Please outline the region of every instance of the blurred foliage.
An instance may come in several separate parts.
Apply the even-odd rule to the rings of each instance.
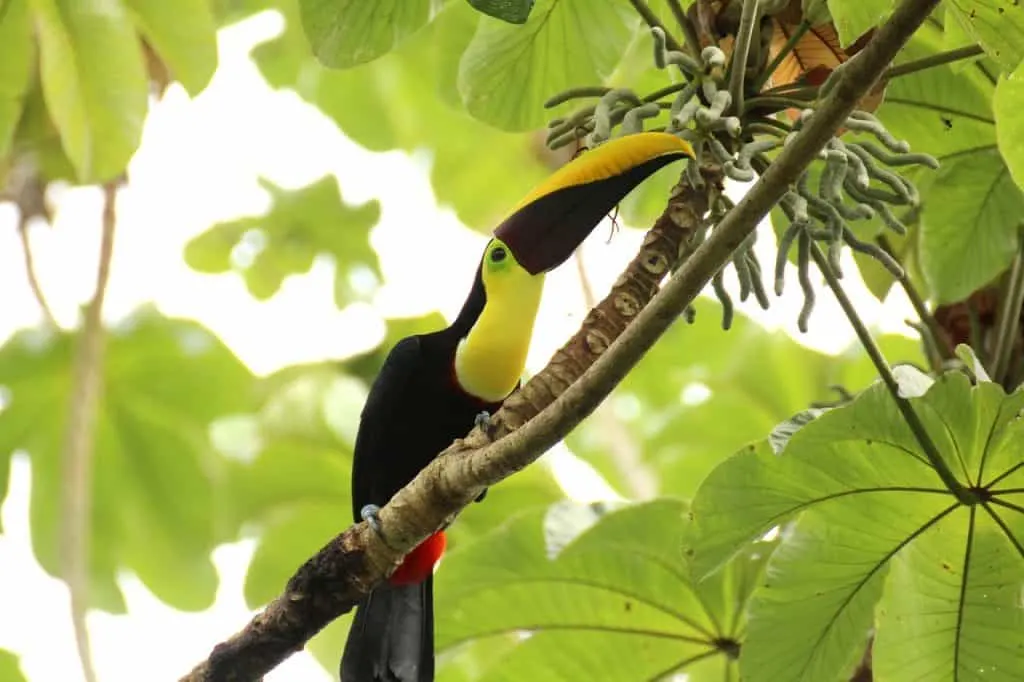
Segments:
[[[0,679],[4,682],[27,682],[21,671],[17,656],[5,650],[0,649]]]
[[[585,422],[567,441],[572,451],[632,503],[570,505],[545,460],[512,477],[459,517],[436,583],[440,681],[539,679],[647,680],[683,673],[696,680],[821,680],[848,677],[874,627],[874,665],[880,679],[1023,680],[1021,578],[1024,573],[1024,481],[1019,414],[1023,394],[948,372],[914,402],[953,473],[989,496],[971,507],[953,498],[939,483],[859,348],[827,357],[737,315],[730,332],[720,330],[718,306],[700,299],[696,324],[677,322],[610,398],[610,410]],[[644,94],[682,81],[677,71],[653,69],[651,34],[627,3],[616,0],[380,0],[181,0],[0,0],[0,189],[29,168],[43,188],[55,179],[90,185],[121,176],[139,144],[150,98],[176,81],[193,97],[205,90],[218,64],[216,31],[266,9],[280,14],[284,30],[253,49],[251,58],[271,88],[292,90],[366,150],[425,153],[436,198],[470,227],[488,232],[527,190],[576,152],[546,150],[544,123],[576,106],[542,107],[551,94],[577,86],[627,87]],[[117,575],[131,571],[161,600],[180,609],[209,607],[218,584],[209,552],[240,537],[257,540],[243,591],[253,608],[274,597],[299,564],[348,524],[351,454],[361,405],[387,353],[400,338],[444,326],[440,314],[390,320],[377,348],[256,378],[223,343],[201,325],[143,308],[107,329],[89,524],[91,606],[115,613],[125,609]],[[939,171],[913,171],[923,204],[906,237],[889,237],[912,281],[931,302],[957,302],[1004,274],[1017,252],[1024,202],[1024,88],[1021,67],[1024,14],[1013,0],[947,2],[900,53],[899,64],[978,42],[985,55],[890,80],[878,116],[895,136],[942,161]],[[190,242],[183,257],[196,271],[239,274],[255,298],[271,298],[290,274],[307,272],[317,256],[334,259],[336,306],[372,301],[382,276],[368,236],[380,217],[377,201],[348,206],[335,178],[326,176],[302,188],[261,183],[271,200],[267,213],[216,224]],[[26,452],[32,464],[31,523],[33,549],[43,568],[56,576],[64,470],[61,454],[79,332],[42,328],[22,330],[0,347],[0,503],[6,495],[11,456]],[[890,0],[831,0],[827,5],[843,45],[849,45],[889,15]],[[679,170],[666,169],[623,202],[622,218],[646,227],[660,214]],[[334,671],[351,618],[345,616],[314,639],[308,649]],[[638,502],[622,463],[634,460],[652,475],[660,499]],[[887,335],[879,340],[889,361],[924,364],[916,342]],[[892,275],[858,254],[860,273],[879,300],[892,289]],[[22,680],[15,657],[0,650],[0,680]],[[653,0],[649,7],[671,31],[675,20],[670,2]],[[856,225],[860,239],[875,239],[880,220]],[[836,384],[860,396],[840,405]]]
[[[730,331],[721,330],[719,306],[708,298],[696,301],[697,316],[694,325],[678,320],[608,399],[615,416],[624,424],[642,461],[656,476],[659,494],[690,498],[708,472],[741,446],[764,437],[773,427],[814,402],[835,400],[837,394],[828,387],[836,384],[856,393],[875,379],[874,369],[858,347],[834,358],[806,348],[781,331],[771,333],[737,313]],[[622,454],[616,452],[605,421],[597,416],[587,420],[567,439],[571,449],[592,464],[622,495],[632,497],[628,476],[622,469]],[[889,362],[923,362],[919,344],[903,337],[891,336],[880,339]]]
[[[185,249],[185,261],[199,272],[218,273],[233,270],[243,275],[250,293],[257,299],[264,300],[276,293],[287,275],[309,272],[318,254],[331,255],[335,266],[335,300],[339,307],[368,293],[381,278],[377,257],[369,243],[368,234],[380,217],[379,202],[373,201],[352,208],[343,202],[336,178],[327,176],[306,187],[293,191],[283,190],[264,178],[260,184],[271,196],[270,212],[261,217],[246,217],[218,224],[192,240]],[[360,287],[359,276],[370,280]]]

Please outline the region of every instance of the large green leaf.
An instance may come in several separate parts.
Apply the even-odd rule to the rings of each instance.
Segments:
[[[346,70],[324,69],[309,52],[293,0],[281,3],[287,27],[280,36],[253,49],[253,57],[267,81],[277,88],[291,88],[334,120],[347,136],[364,147],[377,151],[400,149],[411,152],[421,149],[434,150],[429,176],[440,204],[451,205],[462,222],[479,229],[492,230],[506,211],[549,172],[539,151],[542,145],[535,135],[504,133],[478,121],[449,104],[461,106],[455,86],[459,58],[475,30],[480,16],[463,0],[448,3],[436,20],[395,52],[366,65]]]
[[[135,16],[135,21],[141,33],[153,46],[163,61],[169,66],[172,73],[192,96],[198,95],[209,83],[217,66],[217,46],[216,25],[209,0],[181,0],[171,3],[161,0],[125,0],[127,6]]]
[[[24,106],[24,99],[31,83],[34,48],[28,9],[28,0],[6,0],[0,7],[0,158],[6,157]]]
[[[740,639],[746,623],[738,604],[744,603],[769,551],[757,547],[757,558],[746,556],[716,580],[694,587],[679,551],[684,532],[684,505],[675,501],[662,500],[610,512],[553,556],[545,535],[546,521],[555,509],[524,514],[476,542],[450,553],[437,577],[437,640],[439,649],[525,630],[532,634],[523,644],[499,653],[475,680],[545,679],[560,680],[597,679],[616,681],[657,679],[676,671],[689,673],[691,665],[711,658],[726,666],[726,651]]]
[[[476,33],[462,57],[459,75],[459,89],[467,109],[476,118],[506,130],[525,130],[542,126],[550,116],[543,110],[543,102],[554,94],[572,87],[600,84],[614,69],[628,46],[637,18],[626,5],[614,0],[540,0],[525,24],[517,27],[486,17],[481,19]]]
[[[998,385],[986,382],[972,386],[965,375],[955,372],[942,375],[922,397],[910,400],[946,465],[963,484],[977,490],[983,502],[969,507],[945,489],[884,387],[878,383],[847,406],[830,411],[795,433],[780,457],[765,444],[743,450],[714,470],[699,490],[692,509],[699,531],[691,539],[697,573],[711,571],[745,543],[794,518],[751,604],[749,636],[740,659],[746,680],[844,680],[864,648],[877,603],[881,605],[876,627],[879,650],[874,663],[876,676],[886,679],[1018,679],[1024,676],[1024,660],[1019,655],[1024,614],[1016,601],[1024,584],[1024,493],[1017,479],[1023,467],[1019,413],[1024,404],[1024,392],[1006,395]],[[910,664],[919,675],[903,677]]]
[[[525,23],[533,7],[535,0],[468,0],[469,4],[479,11],[495,18],[514,24],[521,24]]]
[[[995,112],[997,138],[1000,152],[1019,188],[1024,189],[1024,147],[1019,143],[1024,137],[1024,66],[1020,66],[1013,74],[1001,78],[995,92],[993,105]]]
[[[827,4],[840,39],[841,45],[850,45],[868,31],[883,22],[893,9],[894,3],[890,0],[829,0]]]
[[[122,568],[134,571],[153,593],[176,608],[198,610],[212,604],[217,581],[209,552],[235,532],[220,512],[221,484],[226,464],[210,445],[209,424],[220,416],[249,410],[253,380],[247,369],[216,337],[196,323],[164,318],[144,309],[110,331],[106,341],[106,356],[94,447],[89,571],[94,605],[113,612],[125,608],[115,576]],[[65,474],[61,455],[76,338],[75,334],[30,330],[17,333],[0,351],[0,380],[11,400],[0,414],[0,456],[6,459],[16,450],[28,451],[32,462],[31,529],[35,555],[49,574],[58,575],[59,519]]]
[[[1017,223],[1012,214],[1021,198],[1006,172],[1004,163],[996,153],[996,130],[993,114],[993,91],[995,84],[990,61],[982,59],[957,74],[950,66],[935,67],[897,79],[888,84],[886,99],[877,113],[895,137],[908,140],[915,150],[934,154],[944,166],[937,173],[925,173],[926,182],[920,185],[923,207],[916,251],[916,259],[932,296],[942,302],[959,300],[998,275],[1006,266],[1015,250]],[[900,61],[919,59],[941,51],[945,34],[929,22],[918,31],[901,55]]]
[[[941,670],[949,680],[1017,680],[1021,674],[1021,649],[1024,645],[1024,622],[1019,601],[1022,557],[1019,534],[1016,548],[988,510],[978,507],[959,509],[935,523],[892,561],[888,583],[879,609],[878,632],[873,653],[876,672],[923,680]]]
[[[806,348],[782,332],[770,333],[738,313],[729,332],[720,329],[721,308],[708,298],[696,300],[697,320],[692,326],[678,321],[621,384],[610,403],[644,465],[652,468],[662,493],[690,497],[710,469],[745,443],[762,439],[780,422],[816,401],[835,398],[828,385],[838,383],[855,392],[876,378],[862,352],[852,351],[835,359]],[[571,434],[568,442],[573,451],[588,460],[618,491],[629,496],[631,491],[617,440],[608,437],[608,426],[601,421],[606,417],[599,412]],[[918,344],[900,337],[884,337],[882,343],[890,361],[921,361]]]
[[[1003,70],[1012,71],[1019,65],[1024,55],[1024,9],[1020,5],[1019,0],[952,0],[946,5],[947,17],[951,17],[969,35],[984,48],[987,54],[1000,64]]]
[[[941,168],[930,188],[929,198],[924,208],[921,236],[921,267],[932,290],[940,303],[956,302],[967,298],[972,292],[986,284],[1009,265],[1018,249],[1020,217],[1024,212],[1024,194],[1016,184],[997,149],[948,161]]]
[[[74,166],[79,180],[92,182],[108,180],[121,173],[138,146],[147,107],[148,83],[135,30],[127,11],[119,2],[105,2],[98,0],[30,0],[39,45],[42,82],[48,109],[60,134],[63,146]]]
[[[435,0],[380,0],[373,2],[362,0],[299,0],[303,27],[315,54],[322,63],[332,68],[345,68],[371,61],[391,50],[430,21],[439,3]]]
[[[380,274],[377,257],[369,243],[368,234],[379,218],[379,203],[375,200],[353,207],[343,203],[336,178],[326,176],[312,184],[295,190],[283,189],[262,178],[261,185],[271,196],[272,204],[268,213],[260,217],[248,217],[218,224],[189,242],[185,250],[185,259],[191,267],[202,272],[218,273],[233,270],[243,275],[251,295],[265,300],[276,293],[287,275],[308,272],[316,256],[323,253],[333,256],[336,265],[335,300],[339,308],[368,292],[353,282],[352,275],[361,270],[369,273],[379,282]]]

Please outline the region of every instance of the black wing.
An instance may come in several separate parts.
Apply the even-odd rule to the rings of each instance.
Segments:
[[[362,412],[354,452],[352,478],[353,515],[356,521],[360,520],[359,512],[365,504],[384,505],[388,499],[380,499],[391,469],[398,468],[387,458],[404,456],[402,452],[390,452],[396,429],[402,430],[401,422],[406,411],[406,402],[415,394],[418,383],[417,374],[423,364],[423,351],[420,337],[412,336],[401,340],[392,348],[372,386]]]

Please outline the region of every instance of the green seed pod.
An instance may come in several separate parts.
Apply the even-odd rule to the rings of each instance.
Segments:
[[[903,270],[899,263],[894,259],[883,249],[873,244],[866,243],[858,239],[852,231],[846,228],[843,233],[844,241],[854,250],[870,256],[876,260],[892,274],[898,279],[902,278],[904,274]]]
[[[655,103],[648,103],[641,106],[632,108],[625,113],[621,129],[623,134],[631,134],[643,131],[643,120],[657,116],[660,112],[660,107]]]
[[[723,270],[719,270],[712,279],[712,284],[713,290],[722,307],[722,320],[721,325],[724,330],[729,330],[732,324],[734,312],[734,307],[730,296],[724,286],[723,275]]]
[[[798,244],[798,277],[804,297],[804,304],[798,316],[798,328],[801,332],[807,333],[809,320],[815,304],[815,293],[809,276],[811,239],[807,232],[801,232]]]

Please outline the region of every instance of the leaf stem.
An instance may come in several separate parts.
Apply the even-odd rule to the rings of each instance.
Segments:
[[[118,183],[114,181],[104,187],[104,201],[99,261],[95,291],[91,301],[86,306],[73,367],[72,385],[63,452],[63,499],[61,525],[62,573],[70,594],[72,622],[83,675],[87,682],[96,682],[85,618],[89,602],[89,561],[92,518],[92,482],[96,421],[101,392],[104,336],[102,313],[109,278],[116,221],[115,206]]]
[[[692,56],[696,57],[701,53],[701,48],[698,36],[695,28],[689,18],[684,11],[679,0],[668,0],[669,7],[676,21],[683,33],[685,45],[688,49]]]
[[[1010,357],[1020,324],[1021,311],[1024,304],[1024,241],[1019,246],[1018,252],[1013,262],[1005,295],[1003,299],[999,317],[995,348],[990,368],[990,372],[994,381],[1002,384],[1006,377]]]
[[[19,219],[17,230],[21,245],[24,264],[30,289],[38,304],[46,322],[53,329],[60,328],[43,291],[37,275],[34,256],[28,237],[28,216],[23,214]]]
[[[897,279],[906,294],[920,321],[931,335],[941,360],[948,360],[954,358],[954,351],[950,344],[947,336],[939,326],[934,317],[929,310],[926,302],[912,282],[906,269],[903,267],[903,276]],[[886,235],[881,234],[875,239],[880,247],[891,257],[898,262],[900,261]]]
[[[743,4],[740,23],[736,36],[736,41],[730,66],[729,91],[732,97],[732,105],[735,111],[742,113],[744,109],[744,81],[753,32],[757,23],[759,0],[743,0]]]
[[[772,61],[766,68],[759,78],[756,84],[755,91],[760,92],[763,87],[771,78],[774,73],[784,60],[792,51],[800,40],[811,26],[810,22],[805,19],[798,25],[796,29]]]
[[[644,0],[629,0],[630,3],[647,24],[652,28],[659,28],[663,31],[665,38],[665,45],[669,51],[684,51],[676,40],[667,30]]]
[[[962,502],[966,504],[974,502],[974,497],[957,479],[942,457],[919,417],[908,400],[901,396],[898,383],[882,353],[846,293],[826,257],[817,244],[812,242],[811,247],[811,255],[847,317],[857,336],[894,400],[903,417],[925,455],[947,488]]]
[[[923,70],[974,57],[983,54],[984,50],[978,45],[972,45],[940,53],[892,67],[883,74],[883,81],[919,72]]]

